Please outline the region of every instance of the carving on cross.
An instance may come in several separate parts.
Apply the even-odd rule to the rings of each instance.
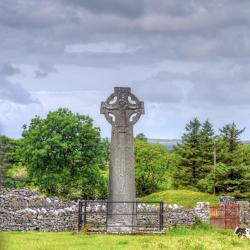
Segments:
[[[131,89],[129,88],[119,87],[115,87],[114,89],[114,93],[109,96],[106,101],[101,103],[101,109],[100,113],[105,115],[105,117],[109,123],[113,126],[120,127],[126,127],[133,126],[139,119],[142,114],[144,114],[144,103],[138,100],[138,99],[135,95],[131,93]]]

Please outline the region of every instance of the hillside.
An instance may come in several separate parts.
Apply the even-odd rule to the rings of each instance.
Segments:
[[[211,203],[209,204],[217,204],[218,202],[218,198],[220,197],[210,194],[193,191],[187,190],[166,190],[168,191],[163,191],[151,194],[142,198],[142,200],[158,200],[163,201],[168,204],[176,204],[181,205],[188,208],[193,207],[195,206],[197,202],[202,201],[207,201]]]

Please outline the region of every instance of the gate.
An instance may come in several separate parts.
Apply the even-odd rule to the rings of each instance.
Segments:
[[[232,229],[236,228],[235,227],[239,226],[240,218],[240,209],[239,204],[224,204],[222,205],[210,206],[210,222],[213,226],[221,228]]]
[[[86,200],[82,201],[79,201],[78,220],[78,231],[85,230],[89,232],[98,232],[107,233],[110,226],[108,223],[108,217],[111,216],[116,217],[127,216],[131,218],[131,225],[116,225],[115,228],[119,227],[128,228],[130,232],[135,233],[141,232],[146,233],[163,233],[163,227],[164,203],[160,201],[145,201],[141,202],[137,201],[136,202],[122,201],[115,201],[113,202],[101,200]],[[111,203],[120,204],[121,206],[125,206],[129,204],[133,206],[133,211],[135,212],[129,213],[120,212],[118,211],[110,213],[108,207]],[[135,219],[135,222],[132,221]]]

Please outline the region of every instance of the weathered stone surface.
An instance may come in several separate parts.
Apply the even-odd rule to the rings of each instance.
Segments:
[[[243,226],[248,226],[246,227],[250,226],[250,203],[247,201],[238,201],[235,203],[239,204],[240,208],[240,224]]]
[[[235,204],[236,203],[235,198],[236,197],[228,196],[221,196],[219,199],[220,204]]]
[[[26,189],[11,190],[5,189],[0,189],[0,231],[14,231],[18,230],[25,231],[33,230],[46,231],[58,231],[75,230],[77,229],[78,207],[77,202],[58,199],[52,199],[45,198],[41,196],[36,192]]]
[[[120,203],[116,203],[125,201],[134,202],[135,200],[135,184],[134,161],[134,147],[133,126],[139,119],[142,114],[144,114],[144,106],[143,102],[140,102],[136,96],[132,94],[130,88],[118,87],[114,87],[114,93],[110,95],[106,101],[101,103],[101,114],[104,114],[108,122],[112,125],[111,148],[111,159],[109,177],[109,193],[108,198],[109,202],[117,202],[115,203],[109,203],[109,209],[108,228],[113,231],[122,231],[121,226],[125,226],[132,225],[136,220],[130,215],[134,213],[132,203],[128,204]],[[119,214],[130,214],[128,215],[117,215]],[[129,230],[127,226],[125,231]]]

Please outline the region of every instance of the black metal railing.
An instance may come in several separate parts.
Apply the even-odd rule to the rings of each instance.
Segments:
[[[105,232],[112,231],[112,227],[118,228],[127,228],[129,232],[163,232],[164,207],[164,203],[161,201],[134,201],[117,201],[95,200],[85,200],[83,201],[79,201],[78,222],[78,231],[84,228],[90,232]],[[109,222],[117,218],[121,218],[124,217],[132,223],[117,223],[113,224]],[[114,209],[115,206],[119,206],[119,209]]]

